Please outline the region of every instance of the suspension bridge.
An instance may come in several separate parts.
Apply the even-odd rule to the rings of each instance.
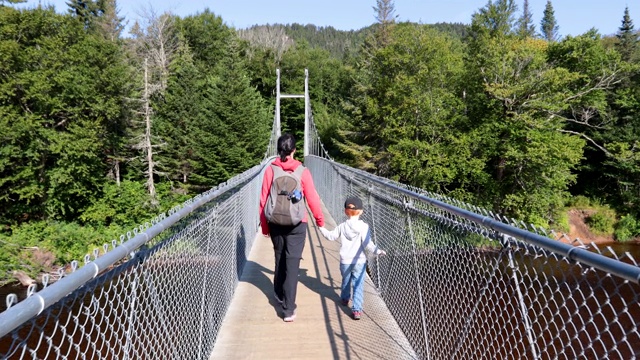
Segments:
[[[558,359],[632,359],[640,357],[640,268],[632,256],[571,239],[466,203],[389,180],[337,163],[326,154],[313,121],[308,89],[308,74],[306,70],[304,95],[280,94],[278,71],[276,109],[271,137],[263,162],[135,228],[92,252],[54,279],[45,276],[44,288],[30,287],[25,300],[10,294],[6,299],[7,310],[0,314],[0,359]],[[305,98],[304,162],[311,172],[322,201],[328,230],[343,220],[342,203],[347,196],[357,195],[366,203],[363,218],[371,227],[374,242],[388,254],[368,261],[363,320],[352,321],[349,309],[339,302],[339,244],[323,240],[316,227],[310,225],[299,277],[297,319],[292,323],[283,322],[276,309],[272,286],[274,261],[271,242],[259,232],[258,202],[263,171],[275,157],[276,140],[280,134],[280,100],[288,98]]]

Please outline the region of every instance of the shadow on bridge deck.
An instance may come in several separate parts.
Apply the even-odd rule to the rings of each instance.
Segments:
[[[417,358],[369,279],[365,286],[364,316],[358,321],[352,320],[350,309],[340,304],[339,294],[341,279],[339,268],[339,243],[325,240],[311,220],[300,268],[297,298],[297,317],[294,323],[285,323],[276,310],[272,284],[274,263],[273,250],[270,239],[258,234],[230,306],[223,323],[210,359],[382,359]],[[335,227],[335,223],[325,209],[326,227],[331,230]]]

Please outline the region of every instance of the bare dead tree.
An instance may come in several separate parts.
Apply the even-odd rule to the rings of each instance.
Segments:
[[[239,37],[249,42],[252,46],[264,49],[268,49],[273,51],[275,61],[280,62],[284,53],[294,44],[294,40],[287,36],[284,27],[277,25],[261,25],[237,31]]]
[[[132,46],[132,50],[139,60],[145,59],[149,60],[148,69],[150,71],[149,78],[150,93],[153,94],[158,91],[162,92],[166,89],[169,72],[169,66],[178,50],[180,44],[177,32],[175,28],[175,16],[168,12],[158,15],[154,9],[150,7],[142,10],[141,18],[142,24],[136,22],[132,28],[131,33],[133,35]]]
[[[151,108],[149,102],[148,62],[145,58],[144,84],[145,82],[144,93],[144,108],[145,124],[144,143],[147,153],[147,177],[148,175],[147,185],[151,198],[154,199],[156,194],[153,176],[153,171],[154,167],[152,146],[151,139]]]
[[[155,203],[156,191],[154,181],[154,175],[164,176],[158,172],[154,158],[156,148],[165,145],[163,141],[152,134],[153,110],[151,103],[152,95],[162,96],[167,87],[170,65],[179,48],[180,43],[175,26],[175,17],[167,11],[160,16],[150,7],[142,10],[141,19],[143,25],[136,21],[130,32],[133,36],[130,49],[139,62],[143,64],[144,81],[141,99],[136,99],[141,105],[139,113],[143,120],[143,132],[135,138],[133,148],[141,150],[144,155],[142,162],[146,164],[147,187],[153,203]]]

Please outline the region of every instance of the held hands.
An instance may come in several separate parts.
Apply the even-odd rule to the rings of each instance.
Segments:
[[[322,233],[325,238],[328,238],[327,234],[330,232],[323,226],[321,227],[319,227],[320,232]]]

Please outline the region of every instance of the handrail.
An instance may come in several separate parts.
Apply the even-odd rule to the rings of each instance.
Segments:
[[[393,181],[359,170],[313,155],[309,155],[325,161],[330,161],[334,166],[350,172],[356,172],[377,184],[388,187],[409,197],[429,204],[447,212],[461,217],[499,232],[519,239],[529,244],[538,246],[559,255],[591,266],[599,270],[605,271],[640,285],[640,267],[629,264],[574,246],[539,235],[502,222],[488,216],[480,215],[444,202],[415,192],[405,188]]]
[[[25,322],[41,313],[46,309],[60,300],[139,248],[147,242],[197,209],[228,191],[258,176],[262,170],[270,161],[272,157],[264,159],[260,164],[204,193],[185,202],[180,209],[141,232],[135,231],[136,235],[132,238],[122,243],[114,249],[79,268],[57,281],[54,286],[49,286],[23,300],[0,314],[0,337],[4,336]]]

